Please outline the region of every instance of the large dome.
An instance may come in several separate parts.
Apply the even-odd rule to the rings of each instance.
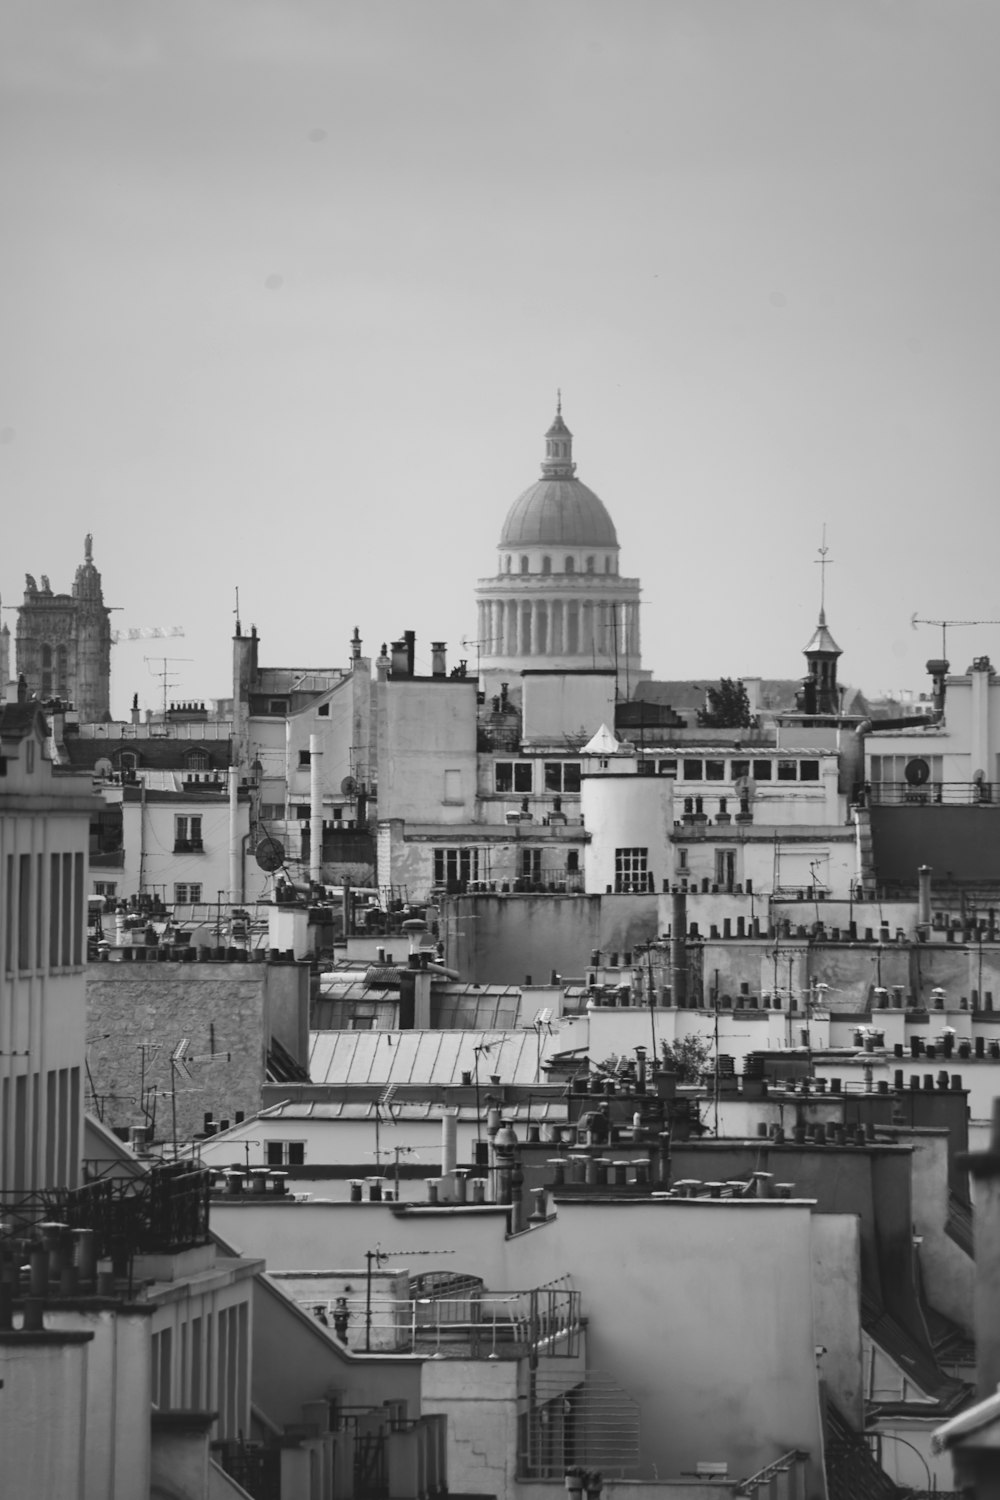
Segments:
[[[572,434],[562,419],[560,402],[554,421],[546,434],[546,458],[542,465],[542,478],[523,492],[513,504],[505,520],[499,545],[507,549],[524,545],[563,545],[614,548],[618,546],[615,528],[606,507],[596,494],[575,477],[575,464],[572,460]]]
[[[608,511],[598,496],[576,478],[541,479],[524,491],[508,512],[501,535],[500,546],[514,548],[529,544],[614,547],[618,545],[615,529]]]

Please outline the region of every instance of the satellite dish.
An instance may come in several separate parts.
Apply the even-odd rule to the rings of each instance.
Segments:
[[[928,761],[921,757],[915,757],[908,762],[904,770],[904,777],[907,784],[916,787],[923,786],[930,778],[930,767]]]
[[[978,786],[982,786],[986,779],[984,769],[978,769],[974,772],[972,780]]]
[[[273,873],[282,867],[285,862],[285,850],[283,845],[279,840],[268,834],[261,838],[258,842],[255,849],[255,858],[258,866],[266,872]]]
[[[754,797],[757,788],[756,782],[752,777],[744,775],[736,779],[734,783],[734,792],[740,798],[746,797],[750,799]]]
[[[341,793],[345,796],[352,797],[357,793],[358,787],[356,779],[350,776],[346,776],[342,781],[340,785]]]
[[[105,778],[110,777],[113,773],[113,766],[110,759],[102,756],[95,761],[94,770],[95,776]]]

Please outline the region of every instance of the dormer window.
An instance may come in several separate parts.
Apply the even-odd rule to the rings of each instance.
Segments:
[[[521,574],[527,574],[529,570],[529,558],[525,555],[520,556],[520,570]]]
[[[203,772],[209,770],[209,756],[204,750],[192,750],[185,755],[185,766],[188,772]]]
[[[568,555],[565,559],[565,564],[564,571],[568,574],[573,574],[575,571],[575,559]]]
[[[552,564],[550,556],[543,556],[542,561],[542,566],[541,570],[543,575],[550,575],[552,571]]]
[[[137,752],[130,750],[125,751],[119,751],[115,757],[117,768],[124,773],[134,773],[138,767],[139,759]]]

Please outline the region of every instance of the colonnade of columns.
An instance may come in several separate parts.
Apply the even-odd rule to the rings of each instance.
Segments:
[[[634,656],[639,654],[639,605],[633,601],[571,598],[564,600],[479,600],[478,638],[483,656],[524,657],[555,657],[574,656],[612,660],[616,657]]]

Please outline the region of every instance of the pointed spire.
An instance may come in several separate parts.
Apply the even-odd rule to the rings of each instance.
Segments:
[[[542,475],[545,479],[572,478],[575,474],[576,466],[572,458],[572,434],[563,420],[561,404],[561,389],[558,389],[556,414],[551,425],[545,434],[546,446],[546,455],[541,467]]]

